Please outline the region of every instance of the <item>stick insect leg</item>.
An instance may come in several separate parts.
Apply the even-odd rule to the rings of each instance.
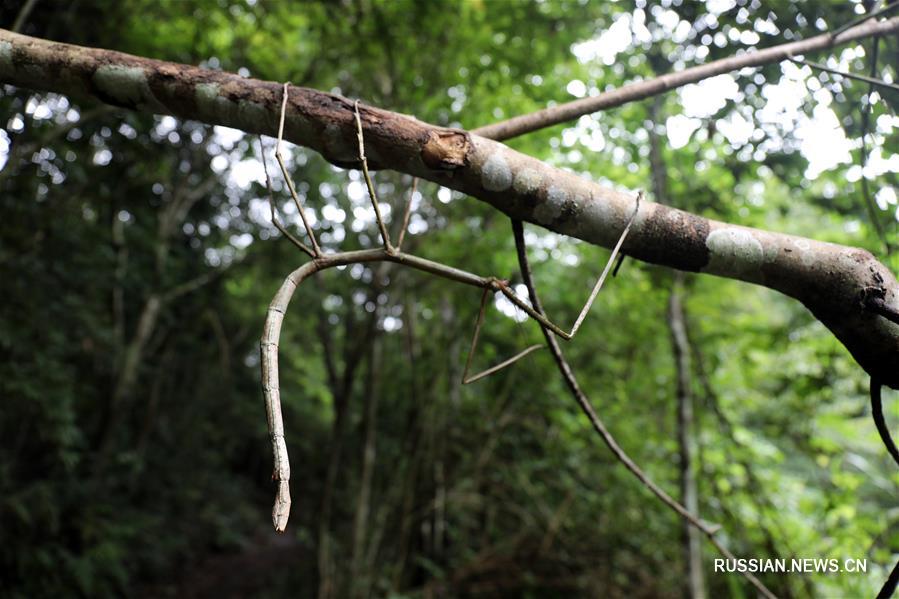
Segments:
[[[593,288],[587,301],[583,307],[570,332],[564,331],[557,325],[548,320],[543,314],[537,312],[516,295],[514,291],[506,285],[500,285],[500,291],[514,304],[520,308],[544,327],[564,339],[569,340],[574,337],[584,320],[603,285],[638,213],[640,204],[643,197],[643,190],[637,192],[634,209],[613,250],[601,274]]]
[[[260,135],[259,142],[260,154],[264,171],[269,204],[272,223],[283,235],[297,247],[314,259],[316,256],[313,250],[300,241],[288,231],[278,220],[273,194],[270,177],[268,171],[264,148]]]
[[[472,376],[468,375],[477,346],[480,332],[483,322],[488,298],[491,291],[489,287],[485,287],[482,296],[476,322],[475,329],[462,377],[462,384],[467,385],[497,372],[516,362],[522,358],[536,350],[545,347],[540,344],[533,345],[520,352],[514,356],[500,363]]]
[[[418,178],[413,176],[411,189],[405,206],[404,213],[400,230],[398,234],[398,238],[396,246],[397,251],[401,250],[409,224],[411,216],[412,203],[417,190]]]
[[[392,247],[388,231],[384,223],[381,213],[375,190],[368,170],[367,159],[365,155],[362,125],[357,100],[354,105],[355,117],[357,128],[357,135],[359,151],[359,157],[361,164],[363,174],[371,201],[373,206],[384,248],[389,254],[393,254],[396,250]],[[411,206],[411,196],[409,201]]]
[[[283,84],[282,101],[278,133],[275,152],[275,156],[282,174],[287,184],[291,196],[297,208],[306,231],[312,246],[313,257],[320,257],[322,253],[298,196],[293,181],[288,172],[281,153],[281,146],[285,121],[286,109],[287,104],[289,83]]]

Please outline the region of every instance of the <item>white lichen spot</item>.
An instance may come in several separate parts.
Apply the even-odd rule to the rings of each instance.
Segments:
[[[793,244],[798,251],[798,256],[803,265],[809,266],[816,261],[816,255],[811,249],[811,244],[809,240],[803,239],[794,239]]]
[[[215,101],[218,96],[219,89],[219,85],[214,83],[201,83],[196,86],[195,92],[198,103],[211,103]]]
[[[501,150],[497,149],[488,158],[484,164],[481,172],[482,184],[484,188],[490,191],[503,191],[509,189],[512,183],[512,175],[511,170]]]
[[[534,216],[536,220],[542,224],[550,224],[561,215],[568,196],[564,189],[553,185],[548,191],[546,199],[535,207],[534,212]]]
[[[764,251],[761,243],[754,237],[750,231],[733,227],[725,227],[711,232],[707,237],[706,244],[710,252],[709,263],[705,270],[716,274],[743,275],[758,269],[764,261]]]
[[[220,96],[220,86],[215,83],[203,83],[196,86],[195,95],[197,106],[202,113],[207,113],[203,116],[213,117],[220,121],[222,125],[231,126],[239,126],[240,107],[226,98]]]
[[[241,120],[246,122],[247,125],[258,129],[264,128],[268,125],[271,125],[273,117],[261,104],[254,102],[244,100],[239,102],[239,111],[241,116]]]
[[[141,68],[110,64],[98,67],[93,76],[93,81],[97,87],[110,97],[115,99],[125,105],[146,108],[153,110],[162,108],[155,99],[149,87],[145,71]]]
[[[540,187],[542,183],[542,176],[538,170],[530,168],[523,168],[515,175],[513,183],[513,189],[520,194],[528,194],[536,192]]]
[[[3,41],[0,44],[0,67],[11,70],[12,64],[12,43]]]
[[[858,263],[854,255],[853,250],[848,248],[838,252],[838,261],[841,268],[849,273],[858,267]]]

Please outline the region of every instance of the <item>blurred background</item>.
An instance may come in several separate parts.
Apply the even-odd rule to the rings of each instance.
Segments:
[[[268,303],[286,275],[306,259],[269,222],[257,139],[231,129],[125,111],[52,94],[3,86],[0,104],[0,594],[11,597],[682,597],[687,587],[684,525],[612,458],[576,407],[545,350],[470,387],[459,383],[481,292],[409,270],[360,265],[326,272],[301,286],[285,320],[281,346],[281,382],[295,506],[285,535],[271,531],[271,457],[259,377],[258,341]],[[836,339],[798,303],[761,288],[705,276],[686,275],[628,260],[604,291],[566,355],[612,433],[653,479],[677,498],[686,484],[696,490],[700,517],[723,526],[720,538],[737,556],[867,558],[868,574],[765,574],[764,583],[783,597],[873,596],[899,553],[898,476],[869,419],[866,376]],[[472,128],[722,57],[834,30],[872,7],[856,2],[753,0],[598,2],[493,0],[281,2],[257,0],[38,0],[34,2],[0,3],[0,24],[36,36],[333,91],[440,125]],[[899,94],[787,62],[726,75],[508,142],[512,147],[563,168],[709,217],[869,249],[897,273],[897,218]],[[520,284],[508,219],[485,204],[426,182],[419,184],[407,244],[410,252]],[[324,247],[355,250],[379,243],[361,174],[332,167],[312,151],[290,146],[288,164]],[[529,226],[525,229],[537,285],[550,316],[567,326],[576,316],[609,252]],[[481,369],[543,338],[507,301],[491,303],[474,368]],[[895,81],[899,44],[894,37],[848,45],[810,57],[835,68]],[[709,596],[755,596],[743,579],[713,571],[714,548],[702,544],[703,583]],[[410,177],[378,171],[374,182],[395,228],[411,186]],[[299,220],[279,177],[275,196],[290,227]],[[894,393],[886,393],[888,419],[898,417]],[[688,345],[671,341],[681,321]],[[686,347],[687,366],[677,369],[675,355]],[[692,475],[679,457],[687,447]]]

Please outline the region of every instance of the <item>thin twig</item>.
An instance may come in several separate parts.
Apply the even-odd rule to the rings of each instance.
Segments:
[[[882,405],[882,383],[873,375],[870,380],[870,395],[872,414],[876,428],[888,452],[899,466],[899,453],[885,420]],[[877,596],[877,599],[887,599],[893,596],[899,582],[899,562],[897,562]]]
[[[626,255],[622,253],[622,254],[619,255],[618,260],[612,272],[612,274],[613,278],[617,276],[626,256]]]
[[[494,277],[483,277],[460,269],[394,250],[390,252],[382,248],[322,255],[298,268],[287,277],[275,295],[268,309],[261,341],[261,366],[263,391],[274,458],[273,478],[278,484],[272,516],[275,529],[280,532],[284,530],[288,520],[291,502],[289,490],[290,468],[284,433],[278,374],[278,346],[283,319],[290,301],[300,283],[313,274],[326,269],[351,264],[386,261],[405,265],[459,283],[497,292],[506,287],[505,283]]]
[[[833,39],[846,31],[869,20],[880,16],[895,9],[899,4],[899,2],[893,2],[876,11],[869,13],[867,13],[843,25],[831,33],[830,35]]]
[[[898,466],[899,464],[899,452],[886,423],[883,411],[881,391],[882,383],[875,377],[871,377],[870,386],[870,395],[872,412],[872,416],[877,430],[888,452]]]
[[[894,594],[896,589],[899,584],[899,562],[897,562],[877,596],[876,599],[890,599]]]
[[[744,68],[758,67],[788,59],[792,56],[828,49],[877,34],[886,34],[899,29],[899,18],[860,24],[853,22],[833,33],[825,33],[808,39],[786,43],[725,58],[645,80],[631,83],[590,97],[583,98],[474,129],[472,133],[495,140],[502,141],[558,124],[576,120],[582,116],[621,106],[628,103],[644,99],[719,75],[740,70]],[[880,13],[873,13],[862,20],[867,20]]]
[[[629,471],[649,490],[660,500],[681,517],[703,533],[722,555],[732,560],[736,557],[713,536],[720,527],[710,525],[698,519],[651,480],[623,450],[598,416],[589,399],[581,389],[570,366],[565,359],[557,340],[544,328],[543,332],[550,350],[564,379],[578,404],[589,420],[594,429],[617,459]],[[533,307],[540,313],[544,312],[535,288],[527,257],[522,225],[521,221],[512,219],[512,223],[521,274],[528,291]],[[770,599],[776,596],[750,572],[741,573],[761,594]]]
[[[872,109],[872,97],[874,90],[873,84],[869,84],[868,91],[865,104],[862,109],[861,154],[860,154],[862,170],[860,184],[868,213],[877,234],[884,246],[887,256],[891,254],[892,248],[885,231],[880,221],[880,216],[875,206],[874,200],[870,192],[867,178],[864,172],[868,159],[867,135],[870,128],[870,117]],[[874,77],[877,68],[880,36],[874,36],[872,43],[872,48],[870,68],[870,77]]]
[[[877,86],[896,91],[899,91],[899,85],[889,83],[881,79],[834,69],[820,63],[796,58],[790,58],[789,60],[797,64],[809,66],[809,67],[846,78],[860,81],[868,83],[873,86]]]

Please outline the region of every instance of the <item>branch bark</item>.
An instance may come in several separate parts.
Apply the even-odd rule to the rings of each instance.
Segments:
[[[682,270],[702,272],[763,285],[797,299],[831,330],[867,372],[892,388],[899,388],[899,326],[865,308],[865,298],[878,297],[893,310],[899,310],[899,284],[893,274],[865,250],[728,224],[649,202],[643,202],[622,252],[640,260]],[[581,178],[514,151],[499,143],[464,131],[436,127],[407,116],[359,104],[370,166],[387,168],[424,178],[483,200],[510,216],[605,247],[613,245],[634,207],[634,196]],[[0,30],[0,82],[96,99],[122,107],[233,127],[252,133],[275,135],[280,111],[281,84],[109,51],[56,43]],[[336,165],[351,168],[359,167],[354,103],[346,98],[305,88],[290,87],[285,139],[315,150]],[[899,30],[899,18],[860,25],[836,37],[837,42]]]
[[[626,85],[598,95],[573,101],[485,126],[474,130],[476,134],[496,140],[504,140],[554,125],[575,120],[581,116],[616,107],[631,102],[647,98],[718,75],[750,67],[757,67],[785,60],[797,55],[828,49],[871,36],[899,30],[899,19],[894,18],[883,22],[874,21],[852,27],[848,30],[822,34],[808,39],[779,45],[730,57]]]

